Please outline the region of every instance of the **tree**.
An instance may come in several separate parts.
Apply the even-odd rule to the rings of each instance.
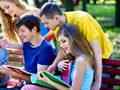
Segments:
[[[86,0],[82,0],[82,9],[83,11],[87,11],[87,1]]]
[[[116,13],[115,17],[116,15],[115,19],[115,23],[117,27],[120,27],[120,0],[116,0]]]
[[[48,1],[49,0],[41,0],[43,1],[38,0],[34,0],[35,6],[38,8],[40,8],[44,3]]]
[[[73,11],[74,9],[73,0],[65,0],[65,4],[64,2],[66,10],[67,11]]]

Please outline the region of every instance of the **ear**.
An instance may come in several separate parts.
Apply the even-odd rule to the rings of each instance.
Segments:
[[[32,32],[37,32],[37,29],[35,25],[32,29]]]
[[[55,15],[54,18],[54,19],[59,20],[60,16],[59,15]]]

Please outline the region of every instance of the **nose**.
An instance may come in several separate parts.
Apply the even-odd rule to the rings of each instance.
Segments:
[[[18,35],[21,37],[22,35],[23,34],[19,31]]]
[[[9,12],[6,8],[4,11],[4,13],[9,14]]]
[[[63,47],[63,44],[60,44],[60,49],[64,48]]]

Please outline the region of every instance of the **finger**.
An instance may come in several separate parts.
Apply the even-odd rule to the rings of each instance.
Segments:
[[[69,60],[65,60],[65,62],[69,62]]]

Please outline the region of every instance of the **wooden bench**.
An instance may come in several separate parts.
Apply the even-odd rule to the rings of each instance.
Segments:
[[[23,67],[23,59],[24,61],[23,55],[23,51],[19,49],[8,49],[9,56],[8,61],[9,65],[20,67],[20,68]],[[20,86],[21,84],[22,83],[18,80],[11,77],[8,83],[8,86]]]
[[[109,88],[104,88],[102,86],[100,90],[119,90],[114,88],[116,86],[120,86],[120,77],[118,78],[116,77],[120,75],[120,67],[119,69],[120,63],[120,59],[102,59],[103,66],[104,65],[109,66],[107,67],[103,67],[103,73],[108,74],[111,76],[109,78],[105,77],[102,77],[102,84],[107,84],[107,87]]]
[[[115,76],[120,75],[120,67],[119,69],[120,63],[120,59],[102,59],[103,66],[104,65],[109,66],[106,68],[107,67],[103,67],[103,72],[101,73],[105,74],[109,74],[111,76],[109,78],[105,77],[102,77],[102,84],[107,84],[108,87],[106,88],[101,87],[101,89],[99,90],[119,90],[114,88],[116,87],[114,86],[120,86],[120,77],[118,78]],[[62,75],[62,80],[66,82],[69,82],[67,81],[68,79],[68,74],[67,75],[66,72],[68,73],[68,71],[70,69],[68,69],[65,71],[64,72]]]
[[[107,67],[103,67],[103,73],[110,74],[110,78],[104,77],[102,77],[102,85],[103,83],[108,85],[108,88],[103,88],[102,86],[100,90],[118,90],[113,87],[116,86],[120,86],[120,79],[118,78],[116,78],[117,75],[120,75],[120,67],[119,69],[120,63],[120,59],[102,59],[103,66],[104,65],[109,66],[113,66],[109,68],[110,67],[105,68]],[[9,60],[8,60],[10,65],[18,66],[22,67],[20,66],[23,66],[23,54],[22,50],[14,49],[8,49],[9,53]],[[67,79],[68,77],[68,70],[70,69],[68,69],[62,74],[62,78],[66,83],[67,81],[66,77]],[[9,81],[8,84],[9,85],[16,86],[14,85],[19,86],[20,83],[18,81],[17,83],[13,81]],[[115,76],[115,77],[111,77],[111,76]],[[16,63],[18,64],[15,64]]]

